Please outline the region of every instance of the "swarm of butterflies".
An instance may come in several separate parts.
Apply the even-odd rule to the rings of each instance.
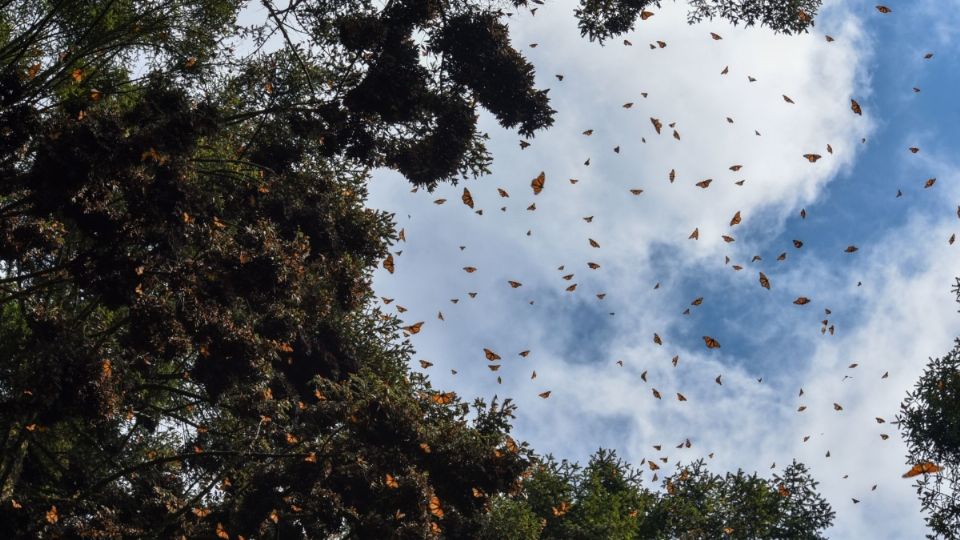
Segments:
[[[651,136],[666,134],[681,142],[681,135],[675,123],[664,124],[660,118],[650,117]],[[942,468],[933,462],[914,463],[902,476],[908,478],[940,472]],[[529,187],[534,198],[548,188],[548,177],[542,170],[530,180]],[[501,368],[503,357],[490,348],[482,348],[490,372],[496,373]],[[562,264],[556,270],[562,272],[563,290],[567,293],[576,293],[578,283],[574,281],[575,273],[568,272]],[[821,334],[835,335],[836,327],[830,320],[832,311],[825,307],[820,330]],[[460,202],[478,215],[483,215],[483,209],[477,209],[471,191],[464,186]],[[825,157],[816,150],[805,152],[796,157],[814,165]],[[402,327],[405,336],[417,334],[422,331],[426,321],[419,321]],[[774,285],[762,270],[756,277],[757,286],[770,291]],[[401,250],[387,256],[382,267],[393,275],[396,264],[394,255],[401,256]],[[704,348],[709,349],[721,349],[721,343],[714,337],[705,334],[702,338]],[[851,115],[863,116],[863,109],[856,99],[849,99]],[[641,461],[654,473],[653,480],[657,480],[656,472],[661,468],[653,458]],[[707,191],[714,181],[711,177],[696,181],[693,186]],[[703,305],[704,297],[696,297],[682,314],[689,316],[691,309]],[[799,296],[791,303],[802,308],[813,302],[809,297]],[[729,221],[730,228],[740,225],[744,218],[738,210]],[[725,265],[738,272],[745,269],[741,264],[731,264],[730,256],[725,256]],[[882,15],[893,14],[893,9],[883,5],[876,5],[876,12]],[[656,40],[649,44],[650,49],[662,49],[668,46],[666,41]],[[585,238],[587,245],[594,249],[601,249],[601,244],[593,238]],[[522,288],[523,283],[508,279],[504,285],[514,289]],[[677,170],[670,170],[666,179],[671,185],[677,181]],[[500,198],[506,199],[512,197],[506,189],[498,186],[497,191]],[[634,197],[642,196],[645,190],[631,187],[627,192]],[[688,235],[688,240],[695,241],[700,239],[699,226]],[[657,388],[650,388],[653,399],[661,400],[665,397]],[[848,255],[860,251],[856,245],[849,245],[843,251]],[[923,189],[933,188],[937,178],[930,178],[924,182]],[[801,239],[792,240],[792,249],[800,250],[804,244]],[[721,235],[725,243],[732,243],[737,240],[730,233]],[[471,275],[479,270],[473,266],[464,266],[461,271]],[[655,332],[652,338],[655,345],[663,346],[663,339]],[[676,448],[690,448],[692,444],[689,438],[679,443]],[[591,271],[601,269],[600,264],[591,261],[586,264]],[[793,98],[784,94],[782,98],[785,105],[795,105]],[[427,360],[419,360],[421,368],[427,369],[435,365]],[[654,16],[654,12],[643,11],[640,18],[646,20]],[[731,172],[739,172],[744,165],[735,164],[728,167]],[[402,228],[398,234],[398,241],[406,242],[406,232]],[[537,393],[542,400],[550,398],[551,390]],[[720,34],[709,32],[710,39],[717,41],[724,39]],[[728,65],[719,72],[719,76],[727,76],[731,73]],[[594,129],[586,129],[580,134],[585,137],[593,136]],[[680,403],[688,400],[682,393],[676,392],[676,398]],[[829,143],[823,148],[828,156],[835,151]],[[905,150],[913,154],[920,153],[920,148],[911,146]],[[433,200],[437,206],[449,202],[444,197]],[[529,141],[520,140],[520,148],[525,149],[532,145]],[[622,104],[622,109],[632,109],[636,103],[629,102]],[[786,260],[788,250],[776,257],[778,262]],[[394,302],[393,298],[381,297],[383,304],[388,305]],[[527,211],[536,211],[536,201],[525,207]],[[517,354],[524,358],[531,354],[531,350],[523,350]],[[722,374],[713,379],[717,385],[723,385]],[[921,57],[927,61],[933,58],[933,53],[927,52]],[[833,403],[834,411],[843,411],[842,404]],[[402,314],[408,310],[396,303],[396,310]],[[800,219],[807,219],[806,209],[800,209]],[[604,300],[606,293],[595,293],[597,300]],[[836,41],[831,35],[824,35],[827,43]],[[588,223],[593,222],[593,215],[581,218]],[[630,48],[634,44],[625,38],[623,45]],[[443,312],[438,310],[437,320],[444,321]],[[800,414],[808,408],[802,404],[796,411]],[[676,367],[680,356],[674,356],[671,363]],[[556,79],[562,82],[566,76],[557,73]],[[947,242],[951,245],[957,240],[954,234]],[[747,76],[749,84],[758,81],[752,76]],[[746,180],[738,180],[733,183],[742,187]],[[876,417],[877,424],[887,423],[885,419]],[[478,292],[467,292],[469,298],[475,298]],[[534,370],[529,377],[536,380],[538,374]],[[647,370],[640,377],[646,384]],[[760,262],[761,256],[754,256],[752,262]],[[452,398],[452,393],[440,394],[445,398]],[[616,154],[620,154],[620,145],[613,148]],[[461,299],[455,298],[449,301],[456,305]],[[666,464],[669,460],[662,456],[659,461]],[[575,184],[579,181],[571,177],[568,182]],[[659,452],[663,446],[658,444],[653,447]],[[503,382],[499,374],[495,376],[498,383]],[[589,157],[583,164],[588,167],[591,161]],[[616,364],[622,368],[624,361],[618,360]],[[758,138],[762,133],[755,129],[754,133]],[[889,435],[881,434],[882,440],[887,440]],[[734,123],[733,118],[727,117],[727,123]],[[921,89],[914,87],[912,92],[919,93]],[[850,364],[849,369],[857,368],[857,364]],[[801,398],[804,394],[802,387],[798,393]],[[887,371],[881,378],[885,379],[890,375]],[[530,48],[536,48],[538,43],[531,43]],[[896,198],[904,194],[898,189]],[[660,283],[656,283],[653,288],[660,289]],[[804,443],[810,439],[808,435],[803,438]],[[647,93],[642,91],[641,96],[647,98]],[[456,369],[450,369],[453,375],[457,374]],[[960,219],[960,205],[956,212]],[[859,503],[859,499],[853,498],[853,503]],[[467,246],[460,246],[461,252]],[[505,206],[499,210],[506,212]]]

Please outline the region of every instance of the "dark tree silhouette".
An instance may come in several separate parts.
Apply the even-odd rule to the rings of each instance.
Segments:
[[[930,464],[941,470],[917,476],[916,487],[928,525],[934,534],[929,536],[953,540],[960,538],[960,338],[953,349],[942,357],[931,360],[915,386],[902,403],[898,420],[908,448],[907,462],[911,466],[919,464]],[[953,289],[960,303],[960,278]]]

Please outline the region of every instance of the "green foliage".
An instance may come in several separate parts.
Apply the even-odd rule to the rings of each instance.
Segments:
[[[536,540],[540,538],[541,523],[539,519],[526,502],[504,496],[498,496],[491,500],[491,507],[489,513],[484,517],[479,539],[484,540]]]
[[[908,448],[907,462],[910,466],[923,463],[933,464],[941,468],[939,473],[918,475],[916,485],[922,508],[927,515],[926,521],[936,538],[960,539],[960,501],[957,497],[960,492],[960,338],[953,349],[942,357],[931,360],[912,391],[908,393],[902,404],[898,420]],[[953,289],[960,303],[960,278]]]
[[[510,511],[493,512],[484,524],[484,533],[491,538],[496,537],[495,531],[505,530],[528,513],[537,516],[543,526],[537,538],[563,540],[612,539],[692,539],[737,538],[820,539],[822,531],[832,524],[834,512],[816,490],[817,484],[810,476],[804,465],[795,462],[784,469],[783,474],[766,479],[740,472],[721,475],[710,473],[703,461],[695,462],[662,479],[661,490],[654,490],[643,486],[639,472],[616,457],[615,453],[600,449],[591,459],[586,467],[555,461],[549,457],[535,465],[532,472],[524,481],[522,493],[511,499]]]

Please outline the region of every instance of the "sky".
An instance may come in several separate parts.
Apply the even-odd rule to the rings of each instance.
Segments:
[[[407,241],[393,245],[396,271],[375,273],[374,289],[407,324],[424,321],[421,333],[411,336],[413,369],[428,372],[434,385],[465,397],[510,398],[519,406],[513,432],[539,452],[582,462],[602,446],[634,463],[666,456],[673,463],[705,458],[714,472],[741,469],[766,475],[796,459],[807,464],[837,515],[828,538],[923,538],[923,516],[910,480],[903,479],[906,449],[892,420],[929,359],[947,353],[960,333],[960,317],[952,289],[960,269],[960,245],[948,241],[960,228],[960,161],[957,156],[960,109],[952,99],[960,78],[960,46],[954,36],[960,17],[958,0],[885,0],[893,13],[880,14],[872,1],[826,1],[808,35],[786,36],[716,21],[687,25],[684,2],[667,2],[632,32],[603,46],[581,39],[572,14],[576,2],[556,1],[510,18],[513,42],[536,67],[538,87],[549,88],[557,122],[521,149],[518,134],[500,128],[486,112],[480,117],[494,160],[491,175],[417,192],[395,172],[377,171],[371,182],[368,206],[392,212]],[[543,171],[544,189],[535,196],[530,182]],[[475,209],[460,202],[464,187],[471,191]],[[703,335],[719,341],[721,348],[707,349]],[[760,271],[770,280],[770,290],[760,287]],[[851,111],[851,98],[861,104],[862,116]],[[484,347],[503,357],[488,362]],[[658,136],[650,118],[662,121]],[[803,154],[823,156],[812,164]],[[688,438],[691,449],[675,449]]]

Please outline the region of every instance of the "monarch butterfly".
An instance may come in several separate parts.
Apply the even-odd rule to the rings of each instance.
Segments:
[[[846,254],[847,253],[853,253],[859,250],[858,249],[856,246],[852,245],[850,245],[844,250]]]
[[[805,154],[802,156],[810,162],[810,163],[814,163],[819,160],[822,156],[818,154]]]
[[[786,95],[782,95],[783,98],[786,103],[793,104],[795,103],[791,98]]]
[[[577,285],[576,282],[565,289],[568,292],[572,292],[576,289]]]
[[[642,192],[643,194],[643,189],[632,189],[628,190],[634,195],[640,195]]]
[[[587,264],[589,268],[593,269],[595,270],[600,268],[600,265],[596,263],[592,262],[588,262]]]
[[[443,198],[439,198],[432,202],[437,205],[441,205],[445,203],[447,199]]]
[[[727,243],[731,243],[735,241],[735,240],[732,236],[726,235],[722,235],[722,239]]]
[[[647,11],[642,11],[640,15],[641,20],[646,20],[655,15],[654,14],[654,13]]]
[[[430,397],[431,401],[437,404],[441,405],[445,405],[453,402],[456,396],[455,392],[445,392],[441,393],[433,394]]]
[[[544,399],[546,399],[551,395],[551,391],[544,391],[546,392],[539,393],[538,396]]]
[[[925,182],[924,187],[925,189],[928,188],[932,187],[935,183],[936,182],[936,178],[933,178],[929,179]]]
[[[392,254],[388,254],[386,258],[383,263],[383,268],[387,270],[390,274],[394,274],[395,266],[393,256]]]
[[[651,117],[650,119],[657,133],[660,134],[661,132],[662,124],[659,119],[658,119]]]
[[[766,289],[770,290],[770,282],[766,275],[762,272],[760,272],[759,275],[759,281],[761,286]]]
[[[593,129],[589,129],[582,132],[582,134],[586,136],[590,136],[593,134],[594,130]]]
[[[467,188],[464,188],[462,196],[462,200],[464,204],[470,208],[474,208],[474,201],[471,194]]]
[[[424,369],[426,369],[434,365],[434,364],[426,360],[419,360],[420,366]]]
[[[599,248],[600,246],[595,240],[588,238],[590,246],[594,248]]]
[[[713,338],[709,336],[703,336],[704,343],[708,349],[720,348],[721,346],[719,342]]]
[[[490,370],[495,372],[496,371],[501,367],[500,365],[492,364],[487,366]]]
[[[501,358],[500,356],[491,350],[487,348],[483,349],[486,359],[490,361],[500,360]]]
[[[662,340],[658,334],[656,333],[654,333],[654,335],[653,339],[654,343],[659,344],[657,345],[662,345]]]
[[[501,188],[497,188],[500,197],[505,198],[509,197],[509,195],[507,191]]]
[[[877,5],[876,8],[880,13],[884,14],[888,14],[892,12],[892,11],[893,10],[886,6],[882,5]]]
[[[862,115],[862,111],[861,107],[857,101],[853,99],[851,99],[851,109],[855,114],[863,116]]]
[[[421,321],[412,325],[401,328],[403,330],[411,334],[416,334],[420,332],[424,322]]]
[[[921,474],[932,474],[942,471],[941,467],[931,462],[922,462],[913,465],[910,470],[902,475],[903,478],[909,478],[917,476]]]
[[[626,109],[630,109],[633,105],[633,102],[629,102],[622,105],[622,107]]]
[[[676,171],[673,169],[672,168],[669,174],[669,179],[670,183],[673,183],[675,181],[676,175]]]
[[[810,299],[806,297],[801,296],[796,299],[793,303],[797,305],[804,305],[809,303]]]
[[[722,38],[721,36],[713,32],[710,32],[710,34],[713,40],[721,40]]]
[[[436,516],[438,518],[442,518],[444,515],[439,498],[435,495],[430,498],[429,504],[429,509],[432,515]]]
[[[696,186],[704,189],[708,188],[711,183],[712,183],[712,179],[706,179],[697,183],[696,182]]]
[[[680,393],[678,391],[677,395],[678,401],[687,401],[687,398]]]
[[[472,273],[476,272],[477,268],[476,267],[468,266],[467,267],[463,267],[463,270],[468,273]]]
[[[729,72],[729,68],[728,66],[724,66],[726,67],[721,71],[721,75],[727,75]]]
[[[523,285],[519,282],[510,280],[509,282],[508,280],[509,285],[513,288],[517,288]]]
[[[659,391],[655,389],[652,389],[652,392],[655,398],[658,399],[662,399],[661,395]]]
[[[737,211],[735,215],[733,217],[730,222],[730,226],[734,226],[740,224],[742,220],[741,219],[741,212]]]
[[[697,298],[691,302],[691,305],[696,306],[700,306],[703,302],[703,297],[699,297]]]
[[[385,483],[389,488],[394,489],[398,488],[399,487],[399,483],[397,482],[393,476],[388,473],[385,476]]]
[[[910,152],[915,154],[919,152],[921,150],[917,147],[909,147],[908,149]]]
[[[789,497],[790,493],[790,491],[786,488],[784,484],[780,484],[778,488],[778,494],[784,497]]]
[[[527,357],[530,353],[530,350],[525,350],[521,352],[520,351],[519,356],[523,357]]]
[[[560,517],[564,515],[570,509],[570,505],[567,501],[562,501],[559,506],[555,507],[551,507],[553,515],[556,517]]]
[[[531,181],[531,185],[534,195],[537,195],[543,190],[545,182],[545,173],[541,172],[536,178]]]
[[[832,42],[836,40],[831,36],[829,35],[826,35],[825,38],[827,42]]]
[[[800,240],[793,240],[793,244],[795,248],[799,249],[802,248],[803,244],[804,243]]]
[[[688,239],[691,239],[698,240],[699,236],[699,232],[698,228],[695,228],[693,232],[689,235]]]
[[[843,409],[843,408],[840,404],[836,403],[834,403],[833,406],[834,410],[837,411],[842,411]]]
[[[743,166],[738,164],[739,165],[734,165],[730,167],[729,166],[729,170],[734,171],[732,172],[737,172],[742,169]]]

